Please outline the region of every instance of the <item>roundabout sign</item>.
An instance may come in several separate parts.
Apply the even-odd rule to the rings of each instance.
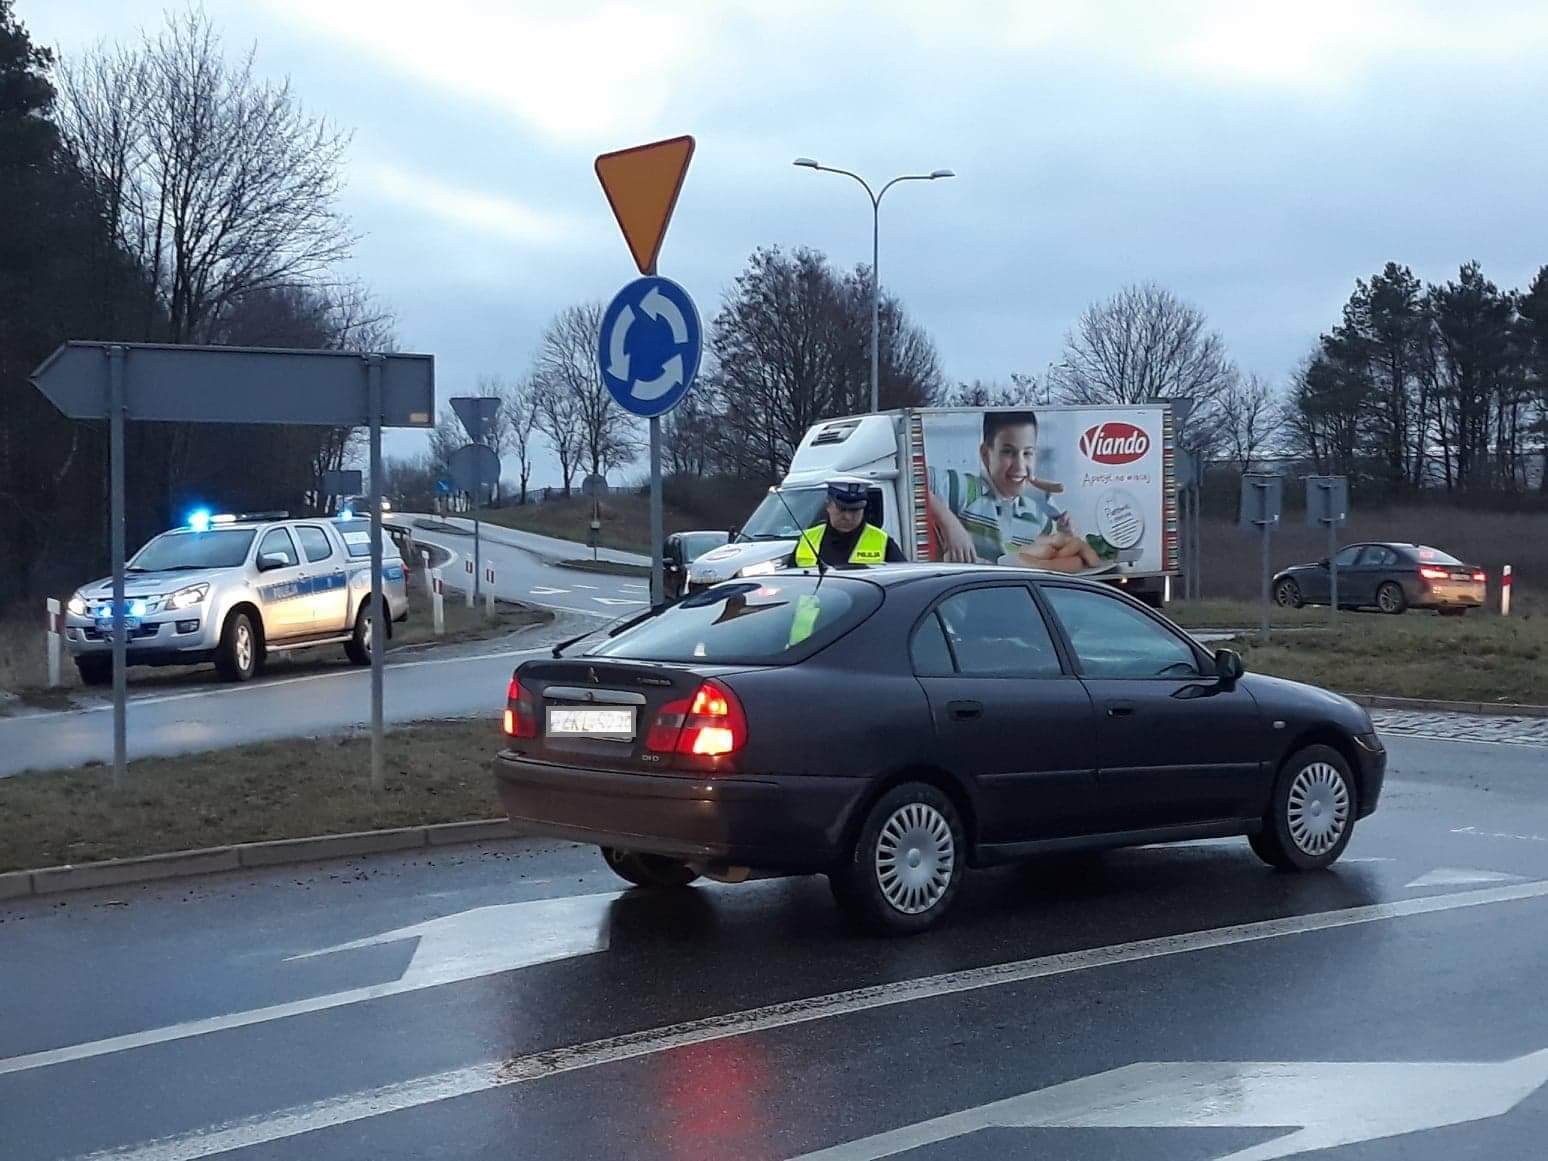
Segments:
[[[651,418],[667,413],[680,402],[694,382],[702,351],[702,326],[694,302],[680,285],[666,278],[653,275],[631,281],[613,298],[602,318],[599,337],[598,363],[606,387],[620,406],[636,416]]]

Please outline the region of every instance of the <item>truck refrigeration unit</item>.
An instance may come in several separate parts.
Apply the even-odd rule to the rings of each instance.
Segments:
[[[696,559],[689,569],[688,588],[694,591],[731,578],[764,575],[785,564],[802,530],[823,523],[827,482],[837,478],[865,481],[870,492],[867,519],[892,535],[912,561],[953,560],[1041,568],[1107,580],[1157,608],[1169,597],[1171,576],[1178,570],[1178,523],[1171,410],[1165,403],[1140,405],[909,409],[822,421],[805,432],[784,479],[768,493],[730,543]]]

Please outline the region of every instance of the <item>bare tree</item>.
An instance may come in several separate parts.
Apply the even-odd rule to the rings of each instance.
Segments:
[[[161,31],[135,48],[98,48],[64,70],[61,129],[91,179],[104,191],[118,241],[151,276],[152,294],[145,320],[147,335],[159,325],[173,343],[205,341],[238,299],[256,291],[309,283],[348,255],[354,240],[336,205],[348,135],[305,113],[286,82],[271,83],[255,78],[253,49],[233,64],[226,60],[219,36],[201,8],[169,14]]]
[[[539,417],[537,394],[530,377],[518,381],[503,390],[502,418],[510,433],[511,451],[517,459],[520,491],[519,503],[526,504],[535,450],[535,437]]]
[[[1231,456],[1243,472],[1249,471],[1257,458],[1271,447],[1283,426],[1282,406],[1272,386],[1258,375],[1252,374],[1243,379],[1238,379],[1220,397],[1220,430],[1223,443]]]
[[[590,475],[605,475],[608,469],[622,467],[635,459],[641,446],[634,419],[616,403],[603,380],[597,357],[603,307],[594,302],[566,308],[550,323],[543,335],[532,375],[549,415],[542,428],[551,442],[573,438],[559,435],[560,421],[574,426],[575,465],[585,467]],[[564,468],[566,458],[557,442],[554,446]]]
[[[1060,401],[1085,404],[1137,404],[1159,399],[1193,399],[1193,411],[1186,423],[1185,446],[1197,448],[1213,443],[1221,416],[1220,399],[1239,378],[1219,333],[1209,329],[1203,313],[1153,282],[1126,286],[1108,300],[1090,305],[1066,339],[1063,363],[1053,368],[1052,387]]]
[[[559,464],[565,497],[571,496],[573,479],[581,458],[580,429],[578,411],[574,396],[533,376],[535,428],[544,435]]]

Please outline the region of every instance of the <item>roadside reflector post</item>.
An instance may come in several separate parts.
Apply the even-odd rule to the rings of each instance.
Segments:
[[[443,584],[441,569],[435,569],[429,573],[432,598],[433,625],[435,634],[439,636],[445,634]]]
[[[470,559],[464,559],[464,569],[467,578],[463,588],[466,609],[474,608],[474,562]]]
[[[421,550],[422,576],[426,591],[430,591],[432,587],[431,583],[432,575],[432,571],[430,563],[430,552],[427,550]]]
[[[63,684],[61,670],[62,634],[63,628],[62,605],[58,599],[48,598],[47,603],[48,625],[47,644],[48,688],[58,688]]]
[[[1513,567],[1507,563],[1502,570],[1501,585],[1500,610],[1502,616],[1508,616],[1510,611],[1513,581]]]
[[[496,571],[493,567],[486,567],[483,574],[484,586],[485,612],[486,616],[493,616],[495,600],[494,591]]]

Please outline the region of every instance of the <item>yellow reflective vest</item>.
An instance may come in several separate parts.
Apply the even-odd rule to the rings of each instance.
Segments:
[[[885,563],[888,540],[886,532],[876,526],[865,524],[862,529],[850,556],[849,563],[853,565],[879,565]],[[828,530],[826,522],[806,531],[798,541],[794,556],[795,567],[808,568],[816,566],[823,537]]]

